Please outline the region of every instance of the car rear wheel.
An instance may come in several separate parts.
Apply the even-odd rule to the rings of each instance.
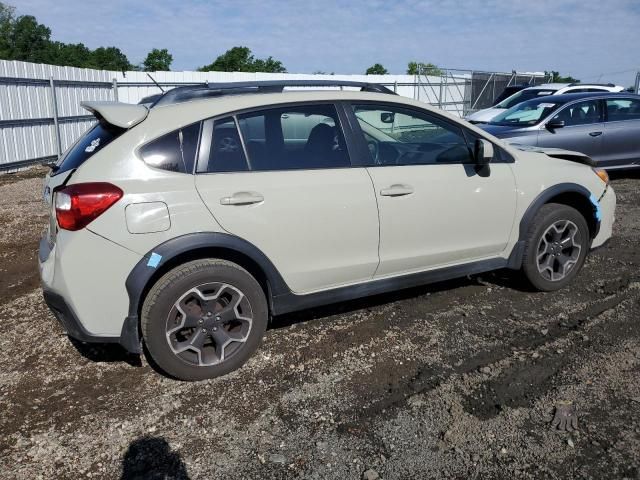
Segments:
[[[582,214],[573,208],[566,205],[549,203],[542,206],[536,215],[527,234],[522,269],[525,277],[532,286],[538,290],[545,291],[553,291],[562,288],[572,281],[578,273],[583,265],[591,243],[588,226]]]
[[[166,273],[152,288],[147,296],[142,309],[141,322],[143,338],[149,353],[157,365],[169,375],[185,380],[198,380],[220,376],[240,367],[258,348],[268,322],[268,310],[264,292],[254,277],[241,267],[231,262],[215,259],[203,259],[186,263]]]

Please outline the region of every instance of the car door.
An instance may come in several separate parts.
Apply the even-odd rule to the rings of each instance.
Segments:
[[[557,113],[543,123],[540,129],[538,137],[538,146],[558,148],[584,153],[594,160],[598,161],[602,159],[603,152],[602,143],[605,132],[601,106],[601,102],[598,98],[570,103],[562,107]],[[551,122],[564,122],[564,126],[557,128],[551,128]]]
[[[501,149],[496,146],[496,162],[479,171],[473,161],[467,138],[459,125],[427,111],[390,104],[351,104],[348,108],[352,123],[360,128],[363,156],[374,185],[380,217],[380,264],[374,277],[383,277],[498,257],[504,253],[513,225],[516,201],[516,184],[507,156],[501,157]]]
[[[292,290],[297,293],[305,293],[330,287],[363,281],[371,278],[378,264],[378,212],[370,178],[364,167],[352,168],[342,126],[335,106],[331,104],[299,105],[264,109],[204,122],[196,179],[197,189],[212,214],[224,230],[253,244],[269,258]]]
[[[640,99],[634,98],[610,98],[605,100],[605,131],[603,141],[603,154],[600,159],[602,166],[607,167],[623,166],[633,164],[640,164]]]

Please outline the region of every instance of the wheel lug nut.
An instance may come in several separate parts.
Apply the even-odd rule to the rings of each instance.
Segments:
[[[213,327],[212,331],[217,331],[217,327]]]
[[[210,317],[212,316],[212,312],[207,312],[207,316]]]
[[[222,320],[221,319],[221,317],[220,316],[216,316],[215,320],[218,321]]]
[[[206,333],[206,329],[203,328],[202,331],[202,333]]]

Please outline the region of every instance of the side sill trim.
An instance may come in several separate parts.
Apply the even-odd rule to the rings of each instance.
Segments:
[[[405,275],[400,277],[376,280],[305,295],[290,293],[281,294],[273,297],[273,313],[277,315],[319,306],[326,305],[369,296],[457,278],[467,275],[476,274],[507,267],[508,260],[500,258],[495,258],[461,265]]]

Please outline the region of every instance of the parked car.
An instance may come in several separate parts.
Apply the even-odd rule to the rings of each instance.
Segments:
[[[490,108],[481,110],[464,117],[467,121],[477,124],[487,123],[491,121],[498,115],[520,103],[528,100],[545,96],[556,95],[567,93],[593,93],[620,92],[624,90],[624,87],[611,84],[585,84],[575,83],[571,84],[561,83],[552,83],[532,87],[521,90]]]
[[[528,83],[523,83],[521,84],[509,85],[505,87],[503,91],[496,97],[493,103],[494,106],[518,92],[527,88],[529,88],[532,86]]]
[[[308,81],[217,84],[176,88],[157,98],[150,107],[110,102],[86,102],[82,105],[100,120],[59,161],[44,181],[51,207],[50,227],[40,243],[39,262],[45,299],[70,336],[86,342],[118,342],[131,352],[140,353],[142,340],[155,363],[173,377],[191,380],[218,376],[240,367],[258,347],[271,316],[321,305],[500,268],[519,270],[537,290],[550,291],[564,287],[576,277],[590,248],[602,245],[611,235],[616,199],[605,172],[592,169],[583,155],[559,151],[545,153],[520,151],[458,118],[378,86],[358,82]],[[327,87],[337,85],[364,90],[311,90],[283,91],[288,86]]]
[[[530,100],[517,105],[497,116],[490,123],[479,126],[484,130],[499,138],[507,139],[511,143],[544,147],[554,147],[582,152],[595,161],[597,166],[608,169],[636,167],[640,166],[640,96],[631,94],[613,93],[606,94],[584,93],[556,95]]]

